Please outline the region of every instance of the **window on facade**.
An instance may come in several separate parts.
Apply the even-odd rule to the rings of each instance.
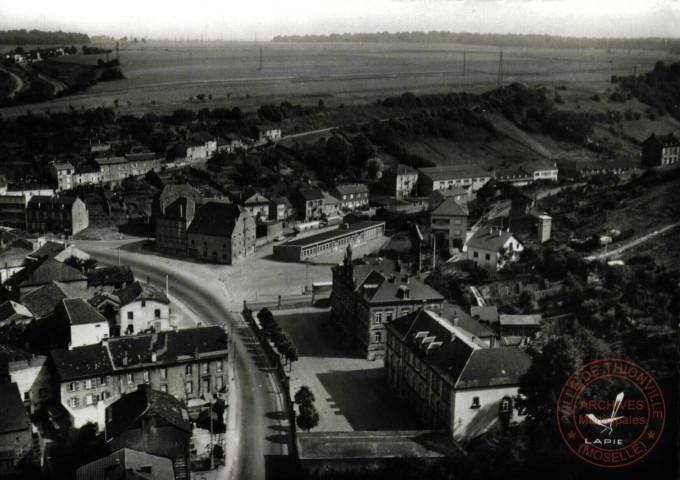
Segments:
[[[68,405],[71,407],[78,407],[79,403],[79,399],[74,397],[75,398],[70,398],[68,401]]]
[[[154,312],[154,317],[156,318],[160,318],[161,316],[161,310],[159,309],[155,309]]]
[[[202,363],[201,366],[201,373],[203,374],[207,374],[208,372],[208,363]]]
[[[486,260],[490,260],[490,256],[491,257],[489,253],[487,253],[486,255],[485,253],[485,258]]]
[[[216,371],[218,372],[222,372],[223,368],[223,361],[221,360],[216,362]]]
[[[91,405],[93,402],[93,400],[92,395],[86,395],[84,398],[83,404],[87,406],[87,405]]]
[[[127,373],[126,376],[126,380],[128,385],[133,383],[133,373]]]
[[[93,381],[92,379],[88,379],[83,382],[83,388],[85,389],[89,389],[93,388]]]
[[[107,377],[105,376],[101,376],[99,380],[99,384],[103,386],[107,385]]]
[[[479,397],[475,396],[476,397],[473,397],[471,408],[480,408],[480,401]]]
[[[156,331],[160,331],[161,329],[161,322],[154,322],[154,330]]]
[[[375,321],[376,323],[380,323],[382,320],[382,314],[380,313],[376,313],[375,316]]]
[[[30,400],[30,391],[26,391],[28,392],[24,392],[24,400],[26,401]]]
[[[192,366],[190,365],[186,365],[185,370],[185,375],[190,376],[191,376],[192,372]]]
[[[222,389],[224,385],[223,377],[222,376],[218,376],[216,380],[218,389]]]
[[[132,312],[128,312],[127,315],[127,319],[129,320],[133,320],[134,318],[134,313]]]
[[[144,307],[146,306],[146,304],[145,300],[142,300],[141,302],[141,306]]]
[[[473,258],[478,258],[478,253],[479,252],[475,251],[473,253]]]
[[[386,314],[386,322],[391,322],[393,316],[394,315],[390,312]]]
[[[110,398],[110,393],[108,392],[103,392],[101,395],[101,399],[104,400],[108,400],[106,399]]]
[[[375,342],[378,343],[382,342],[382,332],[375,332],[374,337]]]
[[[72,392],[76,391],[76,383],[74,382],[70,382],[68,385],[68,391],[71,392]]]
[[[511,398],[507,397],[504,397],[501,401],[500,403],[499,410],[500,413],[508,413],[511,411],[512,407],[512,402]]]
[[[186,384],[186,393],[189,394],[193,393],[193,385],[192,381],[187,381]]]
[[[149,372],[148,370],[144,370],[143,374],[143,378],[144,382],[149,382],[150,378]]]

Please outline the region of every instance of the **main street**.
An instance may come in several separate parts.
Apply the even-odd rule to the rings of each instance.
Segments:
[[[227,466],[220,478],[239,479],[256,479],[273,478],[283,473],[288,457],[289,421],[285,412],[281,388],[273,370],[268,367],[267,360],[256,338],[240,316],[232,313],[238,306],[228,302],[222,284],[211,271],[200,264],[148,254],[132,252],[125,249],[125,242],[78,241],[76,246],[90,254],[103,265],[117,265],[119,261],[130,266],[137,279],[144,280],[148,277],[157,285],[164,285],[168,276],[170,293],[188,307],[205,324],[226,325],[233,342],[235,382],[231,384],[235,391],[235,404],[229,405],[228,428],[234,429],[228,433]]]

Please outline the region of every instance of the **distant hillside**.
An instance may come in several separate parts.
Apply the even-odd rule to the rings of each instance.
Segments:
[[[680,120],[680,63],[674,63],[667,67],[660,61],[655,64],[654,70],[643,75],[622,77],[612,77],[612,82],[617,82],[623,87],[629,90],[641,101],[651,106],[656,108],[661,112],[666,112]]]
[[[417,32],[349,34],[312,35],[296,36],[277,36],[273,38],[272,42],[403,42],[426,43],[447,43],[504,47],[559,48],[569,49],[578,48],[663,50],[680,51],[680,39],[656,38],[600,38],[564,37],[547,35],[523,34],[494,34],[460,33],[437,31]]]
[[[44,45],[73,44],[80,45],[90,43],[90,39],[87,34],[61,31],[54,32],[34,30],[27,31],[23,29],[19,30],[0,31],[0,45]]]

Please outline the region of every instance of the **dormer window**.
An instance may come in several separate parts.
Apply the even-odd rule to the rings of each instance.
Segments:
[[[501,401],[499,407],[499,413],[503,414],[504,413],[510,413],[512,409],[512,400],[511,398],[506,396]]]

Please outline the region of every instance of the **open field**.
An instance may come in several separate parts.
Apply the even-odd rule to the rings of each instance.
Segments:
[[[408,91],[418,94],[451,91],[481,92],[498,86],[498,48],[448,44],[380,43],[363,44],[357,43],[263,43],[263,69],[258,71],[260,45],[252,43],[197,43],[151,42],[120,52],[121,69],[128,80],[100,83],[81,94],[57,99],[30,107],[32,111],[68,109],[69,105],[86,107],[111,106],[117,98],[122,113],[154,111],[164,113],[179,108],[196,108],[237,105],[243,108],[253,108],[263,103],[287,101],[294,103],[315,104],[322,98],[327,105],[362,103]],[[650,70],[658,59],[670,63],[679,58],[660,51],[644,51],[562,50],[507,48],[503,51],[503,83],[520,82],[531,85],[564,85],[603,91],[612,74],[630,74],[636,64],[639,72]],[[95,63],[101,55],[78,55],[61,58],[60,61]],[[205,105],[189,101],[189,97],[200,93],[214,96]],[[24,113],[28,106],[4,108],[3,115]],[[463,71],[463,52],[467,52],[465,73]]]

